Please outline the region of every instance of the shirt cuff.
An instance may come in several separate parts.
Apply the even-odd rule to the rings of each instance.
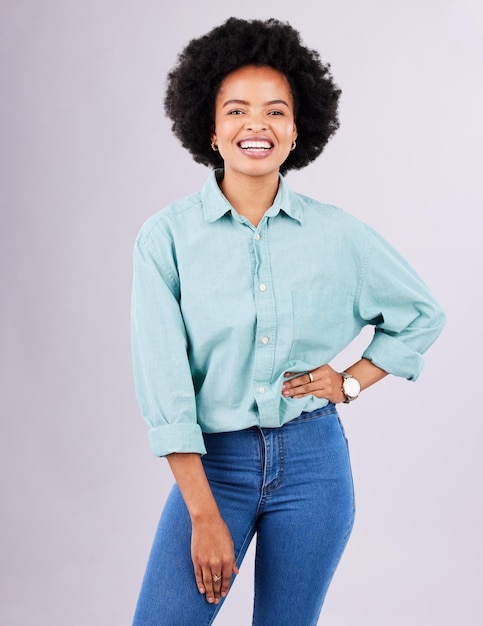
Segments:
[[[200,426],[196,423],[175,423],[152,428],[149,432],[150,447],[155,455],[161,457],[175,452],[184,453],[191,453],[206,454],[206,450]]]
[[[365,351],[362,356],[371,361],[378,367],[390,374],[408,379],[414,381],[419,377],[424,365],[424,361],[420,353],[416,352],[396,338],[382,331],[377,330],[371,343]]]

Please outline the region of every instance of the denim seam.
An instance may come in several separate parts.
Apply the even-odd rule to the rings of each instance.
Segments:
[[[248,543],[252,542],[251,541],[252,536],[253,537],[255,533],[254,529],[256,525],[257,524],[250,524],[249,528],[245,534],[242,542],[239,549],[236,554],[235,559],[238,565],[238,558],[239,556],[242,552],[244,547],[247,542],[248,536],[249,538],[251,534],[251,537]],[[253,530],[253,535],[252,533]]]
[[[222,606],[222,603],[221,603],[217,605],[213,605],[214,609],[213,608],[213,613],[209,617],[209,621],[206,622],[206,626],[209,626],[214,623],[215,618],[217,617],[218,613]]]
[[[333,576],[337,568],[343,553],[344,553],[346,547],[354,525],[355,517],[355,507],[352,510],[351,516],[345,531],[343,541],[337,555],[336,564],[331,571],[331,579]]]
[[[278,489],[282,485],[284,473],[284,461],[283,428],[278,428],[277,438],[277,442],[279,454],[279,470],[275,479],[271,483],[267,484],[267,466],[268,462],[267,457],[267,445],[265,435],[262,428],[257,428],[257,430],[261,444],[261,462],[263,469],[263,477],[259,502],[257,508],[257,516],[260,512],[262,507],[272,492]]]

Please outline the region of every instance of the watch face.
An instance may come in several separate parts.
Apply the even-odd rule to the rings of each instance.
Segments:
[[[354,398],[358,396],[360,392],[360,385],[358,381],[354,378],[346,378],[343,385],[344,393],[350,397]]]

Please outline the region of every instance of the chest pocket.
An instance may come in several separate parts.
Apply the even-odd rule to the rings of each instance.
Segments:
[[[342,286],[338,288],[330,287],[320,289],[292,289],[292,344],[290,354],[290,359],[303,360],[309,362],[324,363],[330,361],[342,348],[346,344],[347,334],[353,314],[353,299],[351,293]]]

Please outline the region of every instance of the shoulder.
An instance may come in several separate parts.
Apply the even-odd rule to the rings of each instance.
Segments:
[[[338,206],[329,203],[325,203],[303,194],[291,192],[292,202],[296,202],[302,210],[304,218],[310,226],[318,224],[326,228],[330,226],[340,229],[343,232],[362,237],[367,236],[370,227],[346,210]]]
[[[179,225],[187,226],[185,225],[195,222],[194,216],[201,215],[202,203],[200,191],[177,200],[154,214],[145,221],[140,230],[136,238],[137,243],[141,245],[158,238],[170,238],[173,230]]]

